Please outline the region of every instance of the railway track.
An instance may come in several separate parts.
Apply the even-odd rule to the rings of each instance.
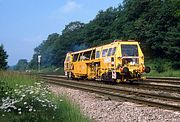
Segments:
[[[167,84],[180,85],[180,78],[174,78],[166,77],[168,78],[162,77],[146,77],[148,78],[144,81],[147,83],[164,83],[162,84],[166,83]]]
[[[180,85],[176,84],[174,84],[172,83],[173,79],[171,77],[170,81],[162,82],[165,80],[165,78],[161,78],[163,81],[159,81],[161,80],[159,78],[158,81],[152,80],[150,80],[154,78],[148,78],[147,80],[138,82],[134,82],[133,84],[124,83],[118,84],[117,85],[125,87],[132,88],[145,89],[152,90],[152,89],[156,91],[156,90],[159,91],[159,90],[168,92],[172,93],[177,92],[175,93],[180,93]],[[67,79],[66,76],[60,75],[40,75],[46,77],[61,78]],[[104,84],[104,82],[94,81],[92,81],[100,84]],[[91,82],[89,81],[83,80],[83,82]],[[177,81],[177,77],[176,80],[176,82],[179,82],[180,82],[180,81]],[[157,79],[156,77],[155,79]]]
[[[42,76],[42,78],[50,83],[72,88],[79,89],[91,92],[93,92],[109,96],[110,98],[118,100],[124,100],[142,104],[159,107],[167,109],[175,110],[176,111],[180,111],[180,94],[173,96],[175,95],[171,95],[171,93],[167,94],[168,93],[157,93],[150,91],[147,92],[147,88],[146,90],[138,86],[144,85],[145,86],[144,84],[137,85],[133,85],[121,84],[117,86],[115,85],[100,84],[95,82],[94,83],[90,82],[82,81],[84,82],[78,81],[76,81],[68,80],[59,76]],[[155,87],[153,85],[151,89]],[[174,92],[176,91],[175,89]]]
[[[169,80],[176,81],[180,81],[180,77],[146,77],[149,79],[164,80]]]
[[[180,95],[180,86],[170,86],[172,85],[168,86],[156,84],[142,83],[134,83],[133,85],[131,84],[127,84],[123,85],[125,84],[119,84],[122,86],[131,88],[135,88],[148,90],[161,91],[172,93],[179,93]]]

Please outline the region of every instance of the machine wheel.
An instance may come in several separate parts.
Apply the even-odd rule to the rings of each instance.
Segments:
[[[129,80],[129,83],[132,84],[133,84],[134,81],[133,80]]]
[[[74,76],[72,72],[68,72],[68,76],[67,74],[68,79],[73,80],[74,78]]]

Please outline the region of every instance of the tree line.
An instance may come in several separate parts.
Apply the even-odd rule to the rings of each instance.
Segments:
[[[34,49],[34,54],[31,61],[29,63],[28,67],[32,69],[37,69],[37,59],[38,55],[42,55],[41,65],[44,67],[54,66],[59,67],[63,66],[63,63],[66,53],[70,51],[75,51],[105,44],[109,43],[115,39],[130,40],[135,40],[139,41],[144,52],[146,57],[152,58],[165,58],[169,59],[173,61],[179,61],[180,57],[180,20],[180,8],[179,10],[180,2],[177,0],[124,0],[122,5],[120,4],[116,8],[111,7],[105,10],[100,10],[93,20],[86,24],[79,21],[72,22],[65,26],[65,27],[61,34],[55,33],[49,35],[47,39],[42,42],[39,46]]]
[[[9,67],[7,65],[7,60],[8,56],[6,50],[5,52],[4,47],[1,43],[0,48],[0,70],[5,70]]]

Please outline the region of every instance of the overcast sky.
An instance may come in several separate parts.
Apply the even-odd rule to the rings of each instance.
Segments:
[[[76,21],[77,20],[86,23],[93,19],[95,17],[99,10],[104,10],[110,7],[117,7],[123,0],[0,0],[0,44],[3,44],[6,51],[9,56],[8,59],[8,65],[15,65],[19,59],[27,59],[30,61],[34,52],[34,48],[38,46],[42,41],[46,39],[49,34],[54,33],[61,33],[65,26],[72,21]]]

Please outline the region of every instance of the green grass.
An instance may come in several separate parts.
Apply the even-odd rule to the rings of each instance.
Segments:
[[[161,73],[156,72],[158,71],[152,70],[150,71],[152,72],[145,74],[144,75],[144,76],[148,76],[157,77],[180,77],[180,71],[176,70],[171,70],[165,71]]]
[[[63,67],[58,67],[58,68],[53,66],[51,67],[45,68],[41,68],[40,72],[37,70],[31,70],[31,73],[33,73],[37,74],[38,73],[51,74],[64,75],[64,71]]]
[[[60,97],[64,100],[59,104],[58,103],[59,108],[62,108],[57,112],[61,114],[61,116],[59,116],[59,120],[66,122],[76,122],[74,121],[79,122],[88,122],[88,121],[90,122],[90,120],[89,120],[85,117],[82,116],[79,110],[79,107],[76,106],[71,104],[69,100],[67,98],[63,97]],[[58,118],[58,113],[57,116]]]
[[[82,115],[78,107],[74,105],[64,97],[60,97],[56,96],[50,92],[48,90],[46,85],[36,77],[30,75],[26,75],[22,73],[4,72],[0,72],[0,121],[3,122],[35,122],[87,122],[91,121],[88,118]]]
[[[18,72],[6,72],[0,71],[0,79],[1,81],[5,81],[5,84],[6,82],[8,86],[12,88],[16,88],[16,84],[21,85],[32,85],[37,81],[38,81],[37,77],[30,75],[25,75],[24,73]]]
[[[57,74],[62,75],[64,74],[64,70],[63,67],[57,67],[59,68],[54,67],[50,67],[48,68],[43,68],[41,69],[41,73],[53,74]]]
[[[148,76],[159,77],[180,77],[180,68],[179,70],[177,65],[177,67],[174,67],[174,65],[180,63],[178,62],[173,62],[169,60],[165,59],[155,59],[153,60],[149,60],[145,62],[145,63],[146,66],[150,66],[151,67],[151,71],[150,73],[144,74],[144,76]]]

